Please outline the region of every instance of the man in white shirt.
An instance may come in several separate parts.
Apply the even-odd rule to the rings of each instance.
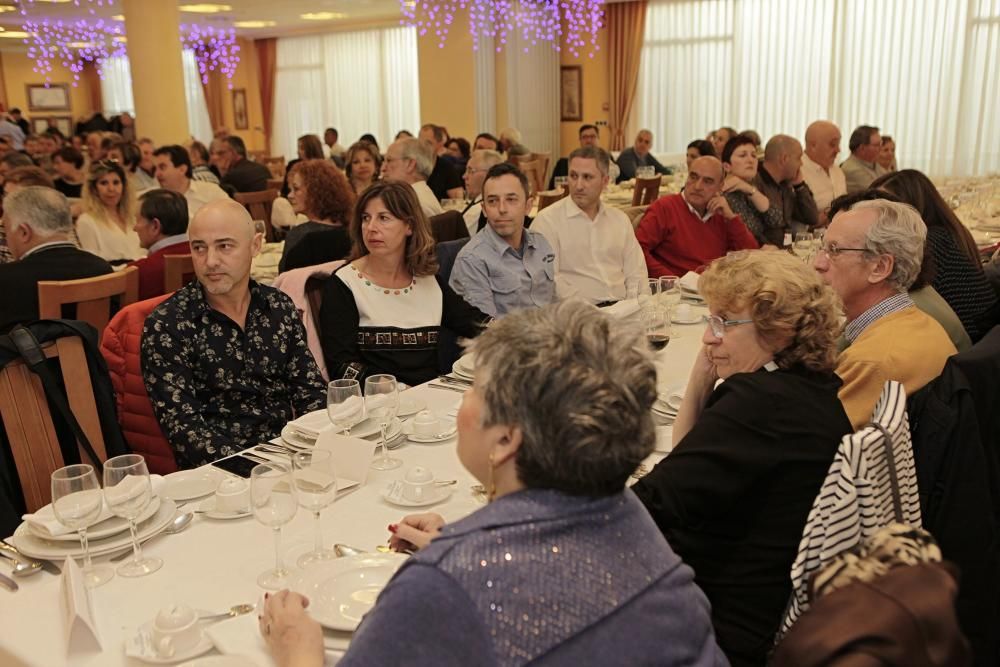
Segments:
[[[819,224],[824,227],[828,222],[828,211],[830,204],[834,199],[847,193],[846,178],[840,167],[834,163],[840,151],[841,133],[838,127],[831,122],[820,120],[809,125],[805,134],[805,149],[802,161],[802,174],[806,183],[813,195],[819,214]]]
[[[332,158],[338,158],[342,159],[347,149],[339,144],[339,132],[334,128],[330,127],[325,129],[324,136],[325,152]]]
[[[499,152],[492,150],[476,150],[471,155],[466,167],[463,178],[465,185],[466,197],[472,202],[461,212],[468,228],[470,237],[475,235],[487,223],[482,207],[482,193],[486,175],[490,168],[503,162],[503,157]]]
[[[385,154],[381,168],[382,179],[396,180],[408,183],[414,189],[423,211],[429,217],[445,212],[426,182],[434,166],[434,157],[428,147],[415,138],[403,138],[390,145]]]
[[[579,297],[599,305],[605,305],[626,298],[626,284],[646,285],[647,270],[642,250],[639,245],[629,218],[620,210],[608,207],[599,199],[609,180],[610,156],[602,148],[592,146],[575,149],[569,156],[569,196],[541,211],[532,226],[532,231],[542,234],[550,243],[555,253],[557,295],[561,299]]]
[[[217,184],[206,181],[191,180],[192,167],[188,151],[181,145],[166,145],[154,151],[153,158],[156,178],[162,188],[176,192],[184,196],[187,201],[189,219],[193,219],[194,215],[206,204],[212,201],[230,198]]]

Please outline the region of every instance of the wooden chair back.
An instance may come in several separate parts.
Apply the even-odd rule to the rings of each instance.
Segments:
[[[440,243],[457,239],[469,237],[469,231],[464,219],[460,212],[456,210],[450,210],[440,214],[431,216],[429,220],[432,234],[436,243]]]
[[[268,189],[278,190],[280,192],[282,187],[284,184],[284,178],[271,178],[266,181]]]
[[[134,303],[138,300],[139,283],[138,268],[133,266],[114,273],[90,278],[62,281],[39,281],[37,285],[39,301],[39,319],[62,319],[62,305],[76,304],[76,319],[87,322],[96,328],[100,338],[112,315],[112,297],[118,297],[118,308]]]
[[[0,415],[7,434],[28,512],[34,512],[51,502],[50,480],[52,472],[65,465],[64,459],[41,380],[22,360],[15,360],[0,370]],[[58,358],[70,408],[102,463],[107,456],[87,361],[82,342],[77,336],[67,336],[42,346],[47,358]],[[80,461],[91,463],[90,459],[80,447]]]
[[[540,163],[540,168],[543,178],[548,175],[548,170],[551,163],[551,154],[546,152],[547,153],[531,153],[530,156],[531,161],[535,161]],[[547,184],[547,178],[542,182]]]
[[[561,188],[553,191],[544,191],[538,193],[538,198],[537,211],[540,212],[547,207],[557,202],[566,197],[568,193],[565,188]]]
[[[528,180],[530,187],[530,194],[533,195],[545,189],[545,184],[544,179],[545,173],[542,169],[542,163],[539,161],[526,161],[518,163],[518,168],[524,173]]]
[[[194,272],[192,254],[182,254],[178,255],[165,255],[164,282],[165,293],[175,292],[194,278]]]
[[[263,220],[265,225],[265,240],[270,243],[277,240],[271,221],[271,215],[273,204],[279,193],[274,188],[262,191],[241,193],[234,194],[234,199],[246,208],[254,220]]]
[[[661,184],[662,176],[658,175],[653,178],[649,179],[636,178],[632,202],[632,207],[649,205],[659,197],[659,189]]]
[[[629,218],[634,230],[638,227],[646,211],[650,207],[647,205],[639,206],[630,207],[624,210],[625,213]]]
[[[286,171],[286,164],[284,156],[273,157],[269,157],[260,158],[259,162],[267,167],[272,176],[273,179],[283,179]]]

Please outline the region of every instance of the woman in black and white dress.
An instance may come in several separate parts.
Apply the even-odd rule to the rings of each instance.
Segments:
[[[438,342],[441,327],[446,327],[460,336],[474,338],[489,320],[487,316],[465,302],[436,276],[437,265],[434,241],[429,224],[411,187],[399,181],[384,181],[375,184],[361,194],[355,207],[349,229],[353,243],[352,259],[329,278],[324,288],[320,322],[323,351],[330,378],[355,378],[361,381],[370,374],[389,373],[408,384],[419,384],[434,378],[438,371]]]

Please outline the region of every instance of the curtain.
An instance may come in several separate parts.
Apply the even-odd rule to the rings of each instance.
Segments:
[[[129,60],[125,57],[115,57],[104,60],[102,66],[104,75],[100,82],[102,103],[96,111],[101,109],[106,116],[112,116],[125,112],[134,113],[134,105]]]
[[[272,136],[275,82],[276,72],[276,37],[254,40],[259,73],[261,104],[266,145],[270,146],[270,140]]]
[[[364,133],[372,133],[384,149],[399,129],[420,127],[416,32],[410,27],[389,28],[277,39],[271,151],[276,156],[295,157],[298,137],[304,134],[321,134],[324,128],[331,126],[338,128],[342,144],[349,145]]]
[[[646,17],[647,5],[646,0],[637,0],[630,2],[611,3],[605,6],[606,22],[608,33],[610,95],[610,113],[611,151],[621,151],[626,146],[625,131],[632,111],[637,89],[642,50],[642,39]]]
[[[207,73],[207,82],[201,79],[202,90],[206,104],[206,111],[208,115],[210,124],[214,135],[214,130],[221,128],[225,125],[223,104],[224,94],[221,80],[223,76],[217,71],[212,71]]]
[[[636,101],[636,122],[653,130],[656,150],[682,154],[687,143],[723,125],[756,130],[765,138],[781,132],[802,138],[809,122],[826,118],[838,124],[843,135],[841,160],[847,155],[847,138],[858,124],[876,125],[896,141],[899,166],[921,169],[931,175],[975,175],[1000,170],[1000,133],[988,131],[1000,109],[1000,0],[887,0],[649,0]]]
[[[89,109],[88,118],[94,113],[102,109],[102,98],[100,78],[93,62],[86,62],[81,73],[81,82],[87,86],[89,94],[88,99]],[[83,116],[81,112],[77,114]]]
[[[533,45],[533,39],[519,30],[512,30],[506,37],[505,53],[507,69],[507,81],[516,83],[516,89],[508,84],[508,125],[521,131],[523,144],[533,152],[548,153],[552,156],[559,155],[560,119],[559,99],[560,84],[559,53],[546,45]],[[514,5],[515,12],[520,5]]]
[[[189,131],[192,137],[197,139],[207,145],[213,139],[213,125],[210,118],[201,80],[201,76],[194,52],[190,50],[183,50],[182,57],[186,104],[188,119]]]

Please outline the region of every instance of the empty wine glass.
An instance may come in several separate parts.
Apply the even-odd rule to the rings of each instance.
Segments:
[[[104,465],[104,497],[110,511],[117,516],[128,519],[133,549],[133,558],[118,567],[117,574],[127,577],[138,577],[147,575],[159,570],[163,563],[161,559],[154,557],[143,557],[140,545],[137,538],[136,519],[151,502],[152,492],[149,474],[144,457],[136,454],[127,454],[108,459]]]
[[[75,464],[55,470],[51,476],[52,508],[56,519],[63,525],[78,532],[84,556],[84,565],[82,570],[85,585],[89,588],[94,588],[110,580],[114,575],[114,569],[108,564],[94,565],[91,560],[87,535],[87,527],[95,523],[102,511],[104,501],[99,482],[93,467],[88,464]]]
[[[793,249],[793,253],[803,261],[808,261],[813,251],[813,242],[814,238],[812,233],[798,233],[794,235]]]
[[[669,318],[670,312],[679,301],[681,297],[679,279],[677,276],[668,275],[659,277],[659,288],[660,300],[665,304]]]
[[[335,501],[337,492],[337,479],[332,452],[328,450],[312,449],[314,450],[294,454],[292,458],[292,471],[299,506],[313,513],[315,521],[315,542],[313,551],[303,554],[297,561],[298,566],[304,568],[314,564],[336,558],[337,554],[330,550],[324,550],[323,546],[321,522],[321,511]]]
[[[275,567],[260,574],[257,580],[258,585],[269,590],[278,590],[287,586],[289,572],[284,566],[281,551],[281,528],[293,518],[297,510],[296,490],[292,474],[287,464],[277,463],[268,463],[255,466],[251,472],[251,504],[255,518],[262,524],[271,528],[274,533],[275,555]]]
[[[373,469],[380,470],[389,470],[401,466],[401,460],[387,456],[386,429],[395,417],[398,410],[398,385],[394,376],[386,374],[377,374],[367,378],[365,382],[365,397],[366,413],[379,424],[381,431],[382,456],[371,464]]]
[[[638,302],[641,308],[644,308],[652,306],[658,298],[660,287],[659,279],[658,278],[647,279],[645,292],[641,288],[638,295]]]
[[[343,431],[346,436],[350,436],[350,428],[364,419],[365,415],[364,403],[359,382],[353,379],[339,379],[330,382],[328,386],[327,403],[328,415],[331,421],[338,430]]]

